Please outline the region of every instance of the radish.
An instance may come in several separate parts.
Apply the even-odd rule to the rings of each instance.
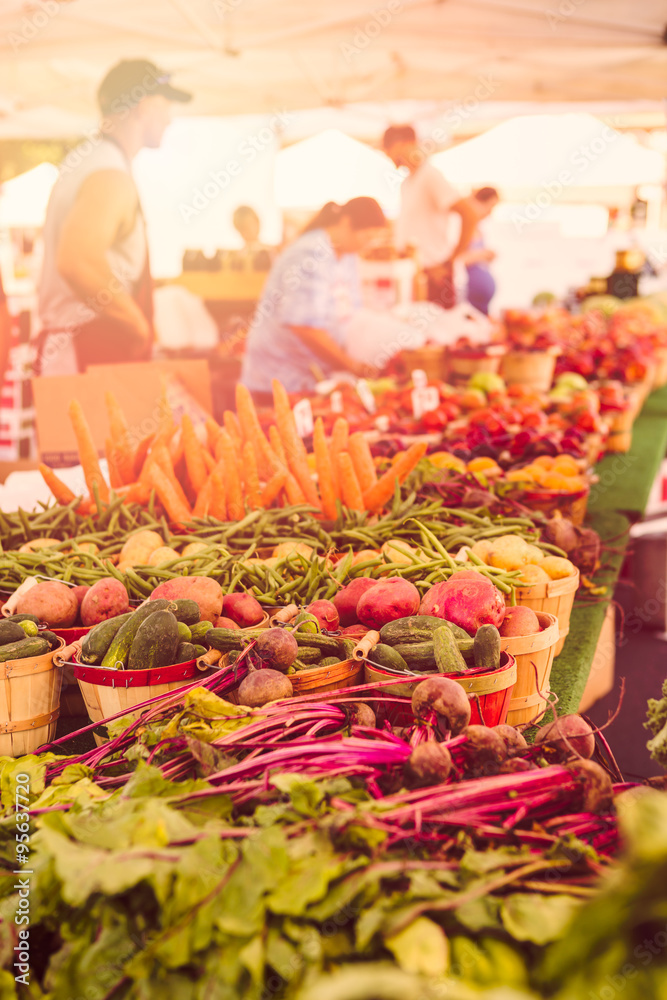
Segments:
[[[430,721],[434,712],[441,726],[453,735],[460,733],[469,724],[471,713],[470,702],[462,687],[454,681],[441,675],[425,679],[416,686],[412,696],[412,712],[418,721]]]

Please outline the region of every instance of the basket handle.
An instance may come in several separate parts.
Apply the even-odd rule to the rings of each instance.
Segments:
[[[1,611],[3,617],[10,617],[15,611],[20,598],[22,596],[39,583],[39,579],[34,576],[25,579],[15,591],[2,606]]]
[[[81,640],[76,640],[69,645],[55,652],[53,656],[53,665],[59,668],[63,667],[67,662],[71,662],[76,654],[80,653],[82,644]]]
[[[378,632],[374,631],[369,631],[357,644],[353,651],[353,659],[358,660],[362,660],[366,658],[370,652],[372,648],[380,642],[380,636]]]
[[[298,613],[300,608],[295,604],[290,604],[277,612],[273,617],[272,621],[285,623],[289,623]]]
[[[203,672],[207,670],[212,666],[219,662],[223,654],[218,650],[211,648],[203,655],[197,659],[196,663],[197,669]]]

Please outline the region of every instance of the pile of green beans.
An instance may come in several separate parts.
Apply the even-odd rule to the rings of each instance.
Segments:
[[[268,607],[332,597],[347,582],[355,577],[397,575],[413,581],[421,593],[462,566],[451,557],[463,546],[513,532],[550,553],[564,554],[558,549],[539,541],[539,525],[529,518],[489,516],[486,511],[448,508],[438,499],[416,504],[415,494],[396,495],[391,511],[379,517],[343,509],[336,523],[323,523],[309,505],[248,512],[241,521],[222,523],[211,518],[195,519],[187,532],[174,533],[163,514],[152,505],[146,509],[115,498],[96,515],[84,517],[77,514],[78,499],[67,506],[44,506],[31,514],[21,510],[0,515],[0,591],[11,593],[28,577],[36,575],[75,584],[91,584],[103,577],[114,576],[124,583],[132,600],[143,600],[163,581],[193,574],[217,579],[224,591],[249,590]],[[121,573],[114,564],[128,536],[139,529],[159,531],[165,544],[175,549],[200,540],[207,548],[193,556],[154,566],[138,566]],[[401,552],[408,561],[393,563],[381,555],[352,566],[353,554],[363,549],[379,549],[388,541],[420,547],[417,556],[407,548]],[[295,552],[269,565],[257,560],[283,543],[305,543],[315,551],[312,559]],[[480,564],[479,568],[511,599],[518,572],[510,573]],[[61,539],[60,544],[28,554],[17,551],[25,542],[46,536]],[[79,544],[93,542],[99,551],[95,554],[80,550]],[[325,557],[332,552],[346,553],[336,564]]]

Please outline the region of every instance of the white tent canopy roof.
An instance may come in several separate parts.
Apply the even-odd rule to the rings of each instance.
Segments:
[[[547,4],[518,0],[383,0],[367,5],[351,0],[193,0],[41,0],[38,5],[19,0],[3,0],[0,9],[0,98],[12,97],[17,110],[53,105],[86,117],[94,113],[94,93],[106,69],[120,58],[147,57],[175,72],[178,83],[196,95],[187,113],[221,115],[340,105],[363,101],[437,99],[457,110],[488,100],[551,100],[659,99],[664,96],[667,73],[667,49],[663,41],[667,11],[663,0],[592,0]]]

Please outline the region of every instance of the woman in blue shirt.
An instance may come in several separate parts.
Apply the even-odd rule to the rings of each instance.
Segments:
[[[468,302],[481,312],[488,316],[490,302],[496,292],[496,282],[488,266],[495,257],[495,252],[485,247],[484,238],[477,228],[469,248],[461,257],[467,267],[468,281]],[[488,217],[499,202],[498,191],[492,187],[483,187],[474,193],[470,200],[480,221]]]
[[[358,197],[341,206],[330,202],[319,212],[299,238],[279,255],[273,266],[249,330],[241,378],[261,406],[271,401],[271,380],[278,379],[289,392],[311,392],[316,384],[318,370],[325,376],[337,370],[344,370],[362,376],[367,366],[351,357],[344,350],[346,322],[361,305],[361,289],[357,255],[366,249],[377,239],[386,223],[382,210],[374,198]]]

